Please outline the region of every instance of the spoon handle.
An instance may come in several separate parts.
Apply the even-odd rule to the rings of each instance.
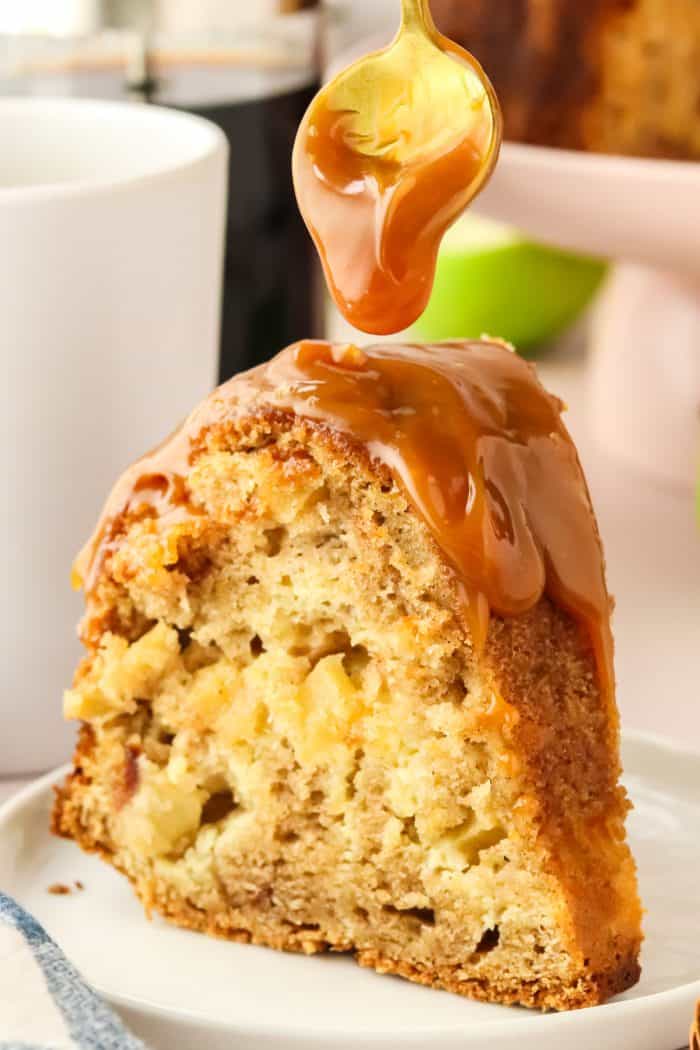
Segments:
[[[434,29],[434,25],[430,11],[429,0],[401,0],[401,30],[417,30],[421,32]]]

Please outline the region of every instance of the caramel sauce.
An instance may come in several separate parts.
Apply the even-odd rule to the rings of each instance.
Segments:
[[[489,82],[473,57],[436,31],[424,0],[407,21],[391,47],[352,66],[316,97],[300,126],[293,153],[293,176],[298,205],[317,248],[332,297],[347,321],[363,331],[382,334],[404,330],[424,312],[432,289],[439,245],[446,230],[457,219],[487,180],[495,164],[500,143],[500,110]]]
[[[295,183],[298,204],[319,252],[329,290],[338,308],[350,324],[363,331],[379,334],[401,331],[414,322],[425,311],[432,289],[438,249],[444,233],[473,197],[475,183],[481,172],[489,128],[476,129],[474,135],[457,142],[445,152],[420,163],[406,166],[354,152],[343,135],[344,115],[322,108],[311,115],[301,130],[306,139],[303,151],[296,154]]]
[[[484,648],[490,612],[513,617],[530,610],[545,593],[584,626],[595,652],[602,688],[612,696],[613,682],[610,613],[600,541],[583,473],[573,443],[561,419],[562,403],[544,390],[531,366],[501,344],[452,342],[428,346],[387,344],[363,348],[308,341],[293,345],[262,366],[233,378],[212,394],[173,437],[126,472],[110,496],[96,532],[76,566],[90,592],[117,539],[133,516],[150,515],[160,530],[199,510],[190,503],[186,477],[195,443],[206,428],[273,410],[292,413],[343,434],[365,447],[371,459],[387,467],[425,523],[460,583],[465,617],[477,649]]]

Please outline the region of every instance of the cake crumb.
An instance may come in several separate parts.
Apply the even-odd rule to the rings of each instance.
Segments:
[[[77,891],[83,891],[85,887],[83,883],[79,880],[75,880],[74,885]]]
[[[48,893],[55,895],[66,895],[71,893],[71,888],[63,883],[52,883],[48,888]]]

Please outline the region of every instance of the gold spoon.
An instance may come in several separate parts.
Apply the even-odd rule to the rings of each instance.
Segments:
[[[364,57],[339,74],[315,97],[299,128],[293,154],[293,174],[299,206],[321,256],[330,290],[341,311],[353,325],[373,333],[397,331],[412,323],[424,309],[432,287],[437,250],[442,236],[483,186],[496,163],[501,137],[501,115],[494,91],[477,61],[467,52],[440,34],[434,25],[427,0],[402,0],[402,21],[397,36],[387,48]]]

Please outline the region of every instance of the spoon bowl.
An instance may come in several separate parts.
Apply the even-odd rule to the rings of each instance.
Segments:
[[[320,92],[312,104],[312,109],[326,108],[339,116],[341,131],[347,144],[358,154],[378,161],[377,167],[407,166],[421,162],[471,136],[479,155],[482,178],[486,178],[495,160],[500,122],[498,103],[489,81],[473,56],[438,32],[430,16],[427,0],[415,0],[404,4],[400,29],[391,44],[383,49],[365,56],[343,71]]]
[[[484,185],[497,159],[501,134],[500,110],[491,85],[475,58],[440,34],[432,23],[427,0],[403,0],[401,27],[391,45],[362,58],[332,80],[314,99],[299,129],[293,155],[294,180],[300,209],[319,251],[331,293],[344,316],[355,326],[373,334],[397,331],[410,325],[424,310],[432,288],[437,252],[442,236]]]

